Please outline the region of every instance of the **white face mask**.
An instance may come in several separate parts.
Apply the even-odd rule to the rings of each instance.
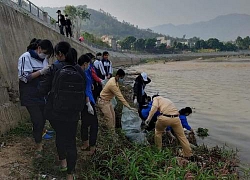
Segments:
[[[42,59],[44,59],[48,56],[46,54],[42,53],[38,54],[38,56]]]
[[[124,82],[124,78],[119,78],[118,82],[121,84]]]

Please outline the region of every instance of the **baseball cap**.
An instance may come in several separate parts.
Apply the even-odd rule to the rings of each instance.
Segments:
[[[143,81],[148,81],[147,77],[147,73],[143,72],[142,71],[141,75],[143,79]]]
[[[62,10],[57,10],[57,12],[56,13],[62,12],[60,11]]]

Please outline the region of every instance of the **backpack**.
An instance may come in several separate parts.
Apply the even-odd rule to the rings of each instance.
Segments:
[[[57,111],[58,112],[79,112],[83,110],[85,106],[85,96],[86,82],[85,75],[80,66],[78,65],[73,66],[71,65],[66,65],[61,68],[62,69],[57,70],[53,79],[51,92],[53,93],[53,110]]]

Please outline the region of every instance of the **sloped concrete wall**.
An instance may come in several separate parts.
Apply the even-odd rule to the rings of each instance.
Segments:
[[[79,55],[89,52],[96,53],[95,49],[83,43],[79,43],[77,40],[68,38],[60,34],[56,29],[30,13],[13,2],[9,0],[0,0],[0,135],[5,133],[17,125],[19,121],[25,120],[29,117],[25,108],[20,106],[18,88],[17,67],[18,59],[22,53],[24,53],[29,43],[33,38],[48,39],[52,41],[53,45],[61,41],[67,41],[76,49]],[[121,53],[115,53],[116,55],[111,54],[110,60],[112,60],[113,64],[117,66],[139,62],[140,57],[134,57],[132,58]],[[50,60],[52,63],[53,59]]]
[[[79,54],[81,54],[92,51],[89,48],[85,46],[67,38],[61,35],[55,30],[38,21],[31,17],[31,15],[15,7],[10,6],[13,4],[7,4],[3,2],[5,1],[0,1],[0,22],[1,26],[0,31],[0,134],[7,132],[11,128],[15,127],[18,123],[20,121],[27,119],[27,113],[24,107],[20,107],[18,91],[17,64],[19,56],[26,51],[26,48],[32,38],[36,37],[42,39],[50,39],[54,45],[60,41],[67,41],[77,50]]]

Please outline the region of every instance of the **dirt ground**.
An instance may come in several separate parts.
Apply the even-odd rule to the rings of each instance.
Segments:
[[[1,142],[0,155],[1,159],[0,164],[0,179],[6,180],[27,179],[31,179],[30,175],[32,174],[32,159],[31,152],[35,151],[33,145],[32,147],[33,142],[32,138],[28,137],[23,138],[19,137],[14,137],[16,138],[5,140],[8,140],[4,142],[4,141]]]

